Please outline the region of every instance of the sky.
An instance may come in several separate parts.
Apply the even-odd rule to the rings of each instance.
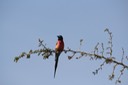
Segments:
[[[115,85],[115,80],[119,74],[119,68],[117,68],[116,73],[115,79],[112,81],[108,80],[108,75],[111,75],[113,65],[105,65],[103,69],[97,75],[93,76],[92,72],[96,70],[103,61],[102,60],[92,61],[88,58],[84,57],[78,60],[74,58],[72,60],[68,60],[67,56],[71,54],[62,53],[60,56],[56,76],[55,80],[53,76],[54,70],[54,56],[50,56],[50,58],[46,60],[43,60],[42,56],[32,55],[30,59],[22,58],[16,63],[13,61],[15,57],[19,55],[23,52],[29,52],[30,49],[34,50],[39,49],[38,44],[38,38],[42,39],[47,44],[45,45],[54,50],[57,39],[57,35],[63,35],[65,44],[65,49],[70,48],[74,50],[78,50],[79,46],[79,40],[84,39],[81,50],[92,53],[97,42],[104,43],[105,47],[109,46],[107,43],[109,36],[104,31],[107,27],[113,34],[113,56],[119,61],[122,55],[122,47],[125,51],[125,55],[128,55],[128,38],[127,40],[128,32],[128,0],[0,0],[0,40],[1,38],[0,47],[0,77],[0,85],[86,85]],[[127,69],[124,74],[121,79],[122,79],[122,83],[119,85],[125,85],[128,83],[127,79],[128,75]],[[128,65],[127,61],[126,64]]]

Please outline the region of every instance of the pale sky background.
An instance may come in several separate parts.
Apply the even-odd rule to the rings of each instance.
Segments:
[[[122,47],[124,48],[126,56],[128,53],[128,0],[0,0],[0,37],[1,41],[0,46],[0,85],[114,85],[116,80],[110,81],[108,79],[108,75],[111,74],[113,65],[105,65],[102,71],[100,71],[98,75],[95,76],[91,73],[96,70],[103,61],[90,61],[89,58],[82,58],[77,61],[74,57],[71,61],[67,59],[68,54],[62,53],[60,57],[57,72],[55,80],[53,76],[54,70],[54,58],[52,55],[48,60],[44,60],[41,56],[34,55],[29,59],[24,58],[20,59],[18,63],[13,62],[14,57],[18,55],[22,52],[27,52],[31,49],[38,49],[38,37],[44,40],[48,47],[54,49],[57,39],[57,34],[62,34],[64,38],[65,44],[65,49],[69,47],[76,50],[79,48],[79,40],[84,38],[83,47],[80,49],[88,52],[92,52],[94,47],[97,42],[103,42],[107,47],[107,41],[108,37],[107,33],[104,33],[104,29],[107,28],[113,33],[113,45],[114,43],[113,52],[113,56],[115,56],[117,60],[121,60],[122,51]],[[124,74],[121,79],[122,79],[122,85],[128,85],[128,70],[126,70]],[[117,78],[119,71],[116,71],[117,76],[116,74],[115,78]]]

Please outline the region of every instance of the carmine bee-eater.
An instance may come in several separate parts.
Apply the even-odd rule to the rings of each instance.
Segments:
[[[54,75],[54,79],[55,77],[56,71],[58,63],[58,60],[60,55],[64,48],[64,43],[62,35],[57,36],[58,38],[58,40],[56,44],[55,51],[55,64]]]

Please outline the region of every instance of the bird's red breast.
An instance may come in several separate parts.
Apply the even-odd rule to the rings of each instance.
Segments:
[[[64,44],[63,40],[58,40],[56,44],[56,48],[55,46],[56,51],[63,51],[64,48]]]

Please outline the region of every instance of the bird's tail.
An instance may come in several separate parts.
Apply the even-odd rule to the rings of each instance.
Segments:
[[[55,54],[55,64],[54,75],[54,79],[55,77],[57,68],[59,56],[60,56],[61,52],[59,52]]]

